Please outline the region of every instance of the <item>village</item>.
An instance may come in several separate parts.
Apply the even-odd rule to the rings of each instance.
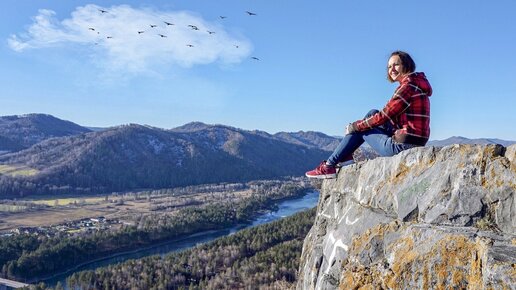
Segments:
[[[68,221],[62,224],[46,226],[30,227],[19,227],[3,233],[0,233],[0,237],[4,237],[24,234],[28,235],[52,237],[61,236],[71,236],[90,233],[103,230],[108,230],[113,228],[117,228],[124,224],[126,225],[130,225],[130,223],[121,221],[117,219],[107,219],[101,215],[100,217],[88,218],[72,221]]]

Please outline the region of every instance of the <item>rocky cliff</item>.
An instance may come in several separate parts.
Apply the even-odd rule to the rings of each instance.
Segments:
[[[411,149],[393,157],[383,157],[342,168],[337,179],[323,181],[315,224],[305,239],[299,272],[298,289],[516,289],[516,202],[515,198],[516,182],[516,144],[506,148],[499,145],[453,145],[442,148],[430,147]]]

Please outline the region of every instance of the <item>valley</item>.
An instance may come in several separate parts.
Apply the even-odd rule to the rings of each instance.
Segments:
[[[154,190],[120,193],[92,196],[93,195],[48,196],[19,199],[17,201],[7,200],[0,201],[0,234],[15,230],[21,227],[45,228],[56,227],[62,224],[83,219],[103,217],[108,220],[117,220],[116,224],[134,224],[134,217],[149,214],[173,214],[184,207],[203,206],[215,202],[237,202],[243,198],[251,197],[252,191],[246,184],[226,184],[221,186],[217,185],[204,185],[185,188]]]
[[[67,197],[56,199],[49,198],[27,199],[18,202],[25,205],[26,209],[15,213],[3,212],[2,226],[4,235],[0,241],[0,262],[3,276],[23,280],[36,280],[51,276],[70,268],[105,256],[147,247],[155,244],[204,231],[221,229],[243,223],[248,223],[262,211],[273,209],[279,201],[300,196],[313,189],[310,183],[303,178],[285,178],[283,179],[254,181],[245,183],[215,184],[168,189],[115,193],[101,197]]]

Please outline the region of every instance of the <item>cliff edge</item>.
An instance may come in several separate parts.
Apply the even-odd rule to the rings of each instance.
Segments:
[[[392,157],[383,157],[342,168],[337,179],[323,181],[315,223],[304,242],[300,265],[297,289],[516,289],[516,202],[515,198],[516,182],[516,145],[505,147],[498,145],[452,145],[445,147],[422,147],[409,150]]]

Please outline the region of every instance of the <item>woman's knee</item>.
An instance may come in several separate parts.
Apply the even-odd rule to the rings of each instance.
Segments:
[[[369,111],[365,116],[365,118],[371,117],[373,115],[379,112],[379,110],[375,109],[373,109]]]

